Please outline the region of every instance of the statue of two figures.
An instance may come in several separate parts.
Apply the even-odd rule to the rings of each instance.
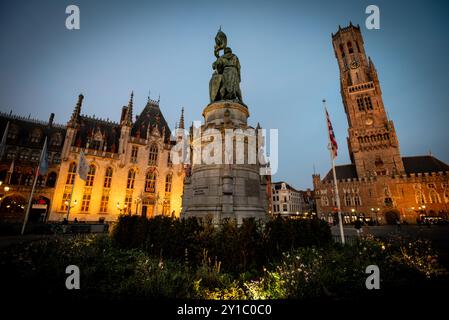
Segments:
[[[209,84],[210,96],[211,103],[223,100],[232,100],[243,104],[240,88],[240,83],[241,79],[240,74],[240,65],[238,57],[234,54],[232,52],[231,48],[227,47],[227,38],[224,32],[222,32],[221,27],[215,38],[216,44],[214,48],[214,53],[217,59],[212,65],[214,72]],[[224,54],[220,57],[219,52],[223,50]]]

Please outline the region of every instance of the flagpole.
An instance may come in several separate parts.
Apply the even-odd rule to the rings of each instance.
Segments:
[[[33,184],[28,203],[27,208],[24,219],[23,225],[21,231],[21,235],[23,235],[25,230],[29,215],[30,210],[32,203],[32,199],[34,194],[35,188],[39,174],[39,170],[46,148],[47,141],[47,137],[46,136],[44,143],[44,145],[42,149],[38,166],[36,169],[36,171],[34,179]]]
[[[72,199],[75,187],[75,184],[78,172],[74,174],[74,179],[70,196],[68,203],[67,213],[66,218],[68,224],[69,221],[69,216],[71,207]],[[80,168],[77,168],[77,172],[79,169]]]
[[[335,159],[333,153],[332,144],[329,132],[329,128],[328,123],[326,123],[327,128],[328,132],[328,148],[330,152],[330,154],[332,166],[334,185],[334,191],[336,199],[338,213],[339,227],[341,239],[341,242],[344,246],[345,242],[345,239],[342,219],[341,212],[341,207],[339,194],[338,189],[337,179],[335,167]],[[326,121],[328,121],[328,115],[326,107],[326,100],[323,99],[323,103],[325,111],[326,119]]]

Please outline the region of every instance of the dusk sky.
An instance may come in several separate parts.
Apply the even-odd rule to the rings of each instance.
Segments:
[[[132,89],[135,95],[134,112],[138,113],[143,109],[150,89],[152,99],[160,98],[161,110],[172,129],[179,119],[181,106],[185,108],[186,124],[202,119],[202,110],[209,102],[208,84],[212,71],[214,37],[220,25],[228,37],[228,44],[240,58],[243,98],[250,111],[249,123],[254,126],[259,122],[263,128],[279,128],[279,170],[273,180],[290,182],[296,188],[312,187],[313,168],[323,176],[330,168],[325,119],[321,100],[326,97],[339,148],[338,164],[349,163],[346,139],[348,126],[340,94],[339,73],[331,42],[331,33],[352,22],[361,26],[367,54],[373,59],[379,74],[385,107],[396,128],[403,157],[431,153],[449,163],[449,89],[448,85],[449,65],[449,6],[448,2],[408,1],[403,4],[385,1],[102,1],[1,1],[0,9],[0,111],[46,120],[53,111],[57,123],[66,124],[80,92],[84,94],[83,114],[119,121],[121,107],[127,104]],[[71,4],[79,5],[81,15],[81,29],[69,31],[65,26],[65,7]],[[365,25],[365,9],[370,3],[380,7],[380,30],[366,30]]]

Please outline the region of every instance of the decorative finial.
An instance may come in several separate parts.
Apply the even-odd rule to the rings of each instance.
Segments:
[[[150,88],[148,91],[148,95],[147,99],[148,103],[150,100],[151,92]]]
[[[82,101],[83,103],[84,96],[81,94],[79,94],[76,106],[75,107],[70,120],[70,123],[75,124],[77,121],[81,113]]]
[[[184,108],[182,107],[180,120],[179,123],[179,127],[180,129],[184,129]]]

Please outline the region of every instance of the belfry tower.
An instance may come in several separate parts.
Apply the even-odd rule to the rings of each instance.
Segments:
[[[348,27],[342,28],[340,26],[336,34],[332,34],[332,39],[335,55],[339,64],[340,76],[341,94],[349,125],[347,142],[352,163],[356,166],[357,174],[359,178],[377,175],[378,176],[404,173],[404,166],[401,158],[398,141],[393,122],[388,119],[382,98],[382,94],[377,72],[372,60],[366,56],[363,40],[359,26],[353,26],[351,22]]]

